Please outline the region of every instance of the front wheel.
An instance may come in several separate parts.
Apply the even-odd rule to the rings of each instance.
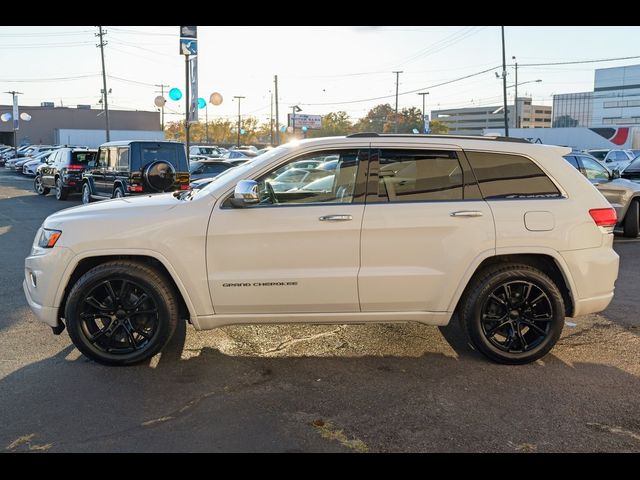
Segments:
[[[633,200],[630,204],[628,210],[625,215],[624,222],[624,229],[623,236],[630,238],[636,238],[640,232],[640,202],[637,200]]]
[[[506,264],[489,269],[476,276],[462,303],[461,317],[466,331],[473,345],[482,353],[495,362],[507,364],[524,364],[532,362],[544,356],[553,348],[560,336],[564,325],[564,304],[561,293],[556,285],[546,274],[531,266],[515,264]]]
[[[35,179],[34,180],[34,188],[35,192],[39,195],[46,195],[50,192],[49,188],[44,186],[41,175],[37,175]]]
[[[91,190],[89,184],[85,182],[83,185],[82,190],[82,203],[85,204],[89,204],[91,201]]]
[[[122,198],[125,196],[123,187],[122,186],[118,186],[114,189],[113,193],[112,198]]]
[[[78,280],[70,292],[65,309],[65,318],[70,337],[76,347],[86,356],[100,363],[110,365],[132,365],[149,359],[163,348],[174,333],[179,316],[178,305],[174,290],[164,276],[153,268],[138,262],[121,260],[108,262],[91,269]]]
[[[56,180],[56,199],[59,200],[66,200],[68,196],[68,189],[64,187],[62,181],[60,177],[59,176]]]

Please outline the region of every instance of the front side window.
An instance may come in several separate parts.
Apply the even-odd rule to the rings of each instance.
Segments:
[[[463,174],[455,152],[445,151],[390,149],[380,149],[377,189],[377,201],[390,202],[436,201],[463,200]]]
[[[477,178],[481,192],[486,200],[507,199],[546,198],[557,198],[562,196],[559,190],[547,175],[531,160],[523,156],[510,154],[468,151],[466,155]]]
[[[581,161],[584,169],[585,175],[588,179],[593,180],[598,180],[609,181],[609,176],[608,171],[600,164],[598,162],[587,157],[581,157]]]
[[[311,153],[294,159],[290,162],[273,170],[257,179],[260,198],[260,205],[291,204],[309,204],[320,203],[324,204],[341,203],[351,203],[354,195],[359,164],[359,150],[342,150],[338,151]],[[292,163],[322,159],[328,155],[334,155],[338,156],[337,168],[333,171],[320,170],[309,168],[288,168]]]
[[[579,169],[579,167],[577,159],[575,156],[569,156],[569,155],[564,157],[569,163],[577,169]]]

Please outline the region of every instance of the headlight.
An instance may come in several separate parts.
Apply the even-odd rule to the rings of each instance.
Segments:
[[[54,247],[61,235],[62,231],[58,230],[46,229],[43,228],[40,236],[38,242],[38,246],[42,248],[50,248]]]

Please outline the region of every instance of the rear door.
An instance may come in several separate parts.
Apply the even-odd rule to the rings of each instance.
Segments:
[[[467,270],[480,255],[494,252],[495,238],[492,214],[486,202],[482,200],[476,181],[460,149],[449,147],[417,148],[411,145],[389,148],[373,143],[371,152],[366,204],[361,235],[361,267],[358,278],[361,310],[368,312],[382,311],[415,312],[448,312],[454,294]]]

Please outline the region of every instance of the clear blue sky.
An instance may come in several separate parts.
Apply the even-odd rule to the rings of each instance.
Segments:
[[[401,70],[400,93],[430,86],[426,110],[502,103],[502,84],[492,71],[444,86],[432,86],[502,64],[500,27],[426,26],[348,27],[235,27],[199,26],[199,95],[206,98],[216,90],[224,96],[224,103],[220,107],[209,106],[209,118],[237,115],[237,103],[231,100],[234,95],[245,95],[241,111],[267,121],[274,73],[279,75],[281,123],[293,104],[300,103],[304,113],[322,114],[344,109],[354,119],[363,116],[374,105],[385,102],[395,103],[395,70]],[[102,86],[100,58],[94,26],[39,26],[35,27],[0,27],[0,91],[19,90],[21,104],[39,105],[41,101],[54,101],[56,105],[97,104]],[[110,108],[154,110],[155,84],[164,83],[184,89],[184,58],[178,52],[178,27],[107,27],[106,64],[109,78]],[[515,54],[519,64],[585,60],[640,55],[637,39],[640,35],[640,27],[562,27],[506,26],[507,64]],[[541,79],[542,83],[532,83],[520,86],[519,95],[530,95],[536,103],[551,104],[552,94],[585,91],[593,89],[594,68],[640,64],[639,58],[622,61],[557,66],[519,67],[518,83]],[[178,120],[184,109],[184,102],[168,101],[167,120]],[[399,107],[421,106],[421,97],[414,93],[399,96]],[[391,95],[388,99],[345,104],[339,103]],[[0,103],[10,104],[11,96],[0,92]],[[509,85],[514,81],[513,68],[509,68]]]

